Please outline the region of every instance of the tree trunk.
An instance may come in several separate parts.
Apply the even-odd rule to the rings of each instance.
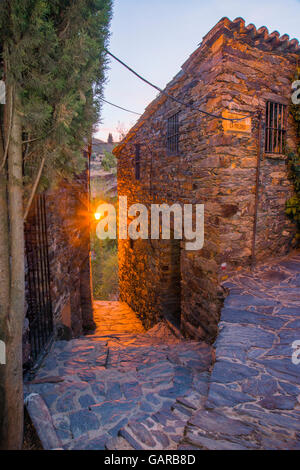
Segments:
[[[7,326],[9,307],[10,268],[9,267],[9,246],[7,200],[7,176],[6,165],[0,173],[0,256],[0,340],[7,344]],[[6,365],[0,365],[0,449],[4,448],[4,444],[6,440],[7,419],[6,404],[5,375],[6,369]],[[0,126],[0,167],[3,161],[5,144],[2,129],[4,130],[4,126]],[[5,107],[6,112],[9,106]],[[1,114],[0,116],[0,125],[1,124]]]
[[[22,362],[22,336],[24,320],[25,289],[24,250],[23,196],[22,153],[22,129],[21,120],[19,112],[19,101],[17,90],[14,94],[14,106],[11,136],[9,147],[8,162],[8,182],[10,234],[11,273],[10,280],[10,297],[7,348],[7,361],[5,379],[7,423],[7,435],[5,447],[10,450],[21,449],[23,438],[23,385]]]

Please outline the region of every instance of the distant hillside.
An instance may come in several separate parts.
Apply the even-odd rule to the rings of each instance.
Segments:
[[[105,156],[105,152],[112,153],[113,148],[118,144],[105,142],[99,139],[93,138],[92,143],[91,173],[90,175],[91,179],[91,198],[96,199],[103,194],[114,198],[117,194],[117,181],[116,168],[106,171],[103,167],[102,163]]]
[[[112,152],[113,148],[118,144],[116,143],[111,143],[105,142],[99,139],[93,138],[92,141],[92,152],[96,154],[97,155],[104,154],[104,151]]]

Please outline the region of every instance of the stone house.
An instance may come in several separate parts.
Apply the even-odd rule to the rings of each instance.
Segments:
[[[296,230],[285,214],[285,203],[294,190],[288,178],[287,151],[296,147],[296,133],[288,108],[291,101],[291,84],[300,55],[299,42],[286,35],[280,36],[277,30],[270,34],[266,27],[257,28],[238,17],[233,21],[223,17],[205,37],[198,48],[183,65],[181,70],[167,86],[164,91],[179,101],[175,102],[162,93],[148,106],[145,112],[114,152],[118,159],[118,195],[128,197],[128,204],[142,203],[149,207],[154,203],[205,204],[205,245],[200,251],[186,251],[179,240],[119,240],[120,286],[121,299],[129,304],[140,316],[148,328],[164,316],[171,327],[180,328],[183,334],[189,337],[211,341],[216,336],[220,310],[225,294],[220,282],[228,270],[248,267],[264,258],[285,255],[289,250]],[[239,121],[228,121],[201,113],[198,109],[228,118],[248,117]]]
[[[86,159],[86,169],[82,174],[74,177],[72,181],[62,180],[55,189],[36,196],[25,226],[26,264],[26,318],[24,328],[24,339],[23,343],[25,369],[30,368],[45,350],[52,338],[70,339],[78,336],[86,330],[92,329],[94,325],[93,320],[91,279],[90,258],[90,212],[89,207],[90,191],[89,175],[90,149],[84,152]]]

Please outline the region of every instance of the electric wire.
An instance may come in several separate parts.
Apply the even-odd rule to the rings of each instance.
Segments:
[[[205,111],[190,104],[182,101],[170,95],[165,91],[142,76],[120,59],[109,51],[106,47],[105,52],[109,55],[128,70],[141,80],[168,98],[177,103],[183,106],[188,107],[193,110],[199,112],[208,116],[223,120],[234,122],[235,121],[241,121],[252,116],[249,114],[241,118],[228,118]]]
[[[139,113],[125,108],[110,102],[102,98],[101,97],[101,101],[103,101],[105,103],[122,110],[127,112],[141,116],[142,114],[143,113]]]

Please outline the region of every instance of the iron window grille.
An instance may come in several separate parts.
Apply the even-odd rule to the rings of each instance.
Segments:
[[[141,158],[140,146],[141,148],[140,144],[136,144],[135,149],[135,176],[136,180],[140,180],[141,174],[141,163],[140,156]]]
[[[271,153],[284,154],[286,145],[286,106],[282,104],[274,102],[268,101],[266,105],[266,123],[265,146],[265,153]]]
[[[171,153],[178,153],[179,151],[179,135],[180,137],[179,128],[179,112],[168,118],[167,129],[167,150]]]

